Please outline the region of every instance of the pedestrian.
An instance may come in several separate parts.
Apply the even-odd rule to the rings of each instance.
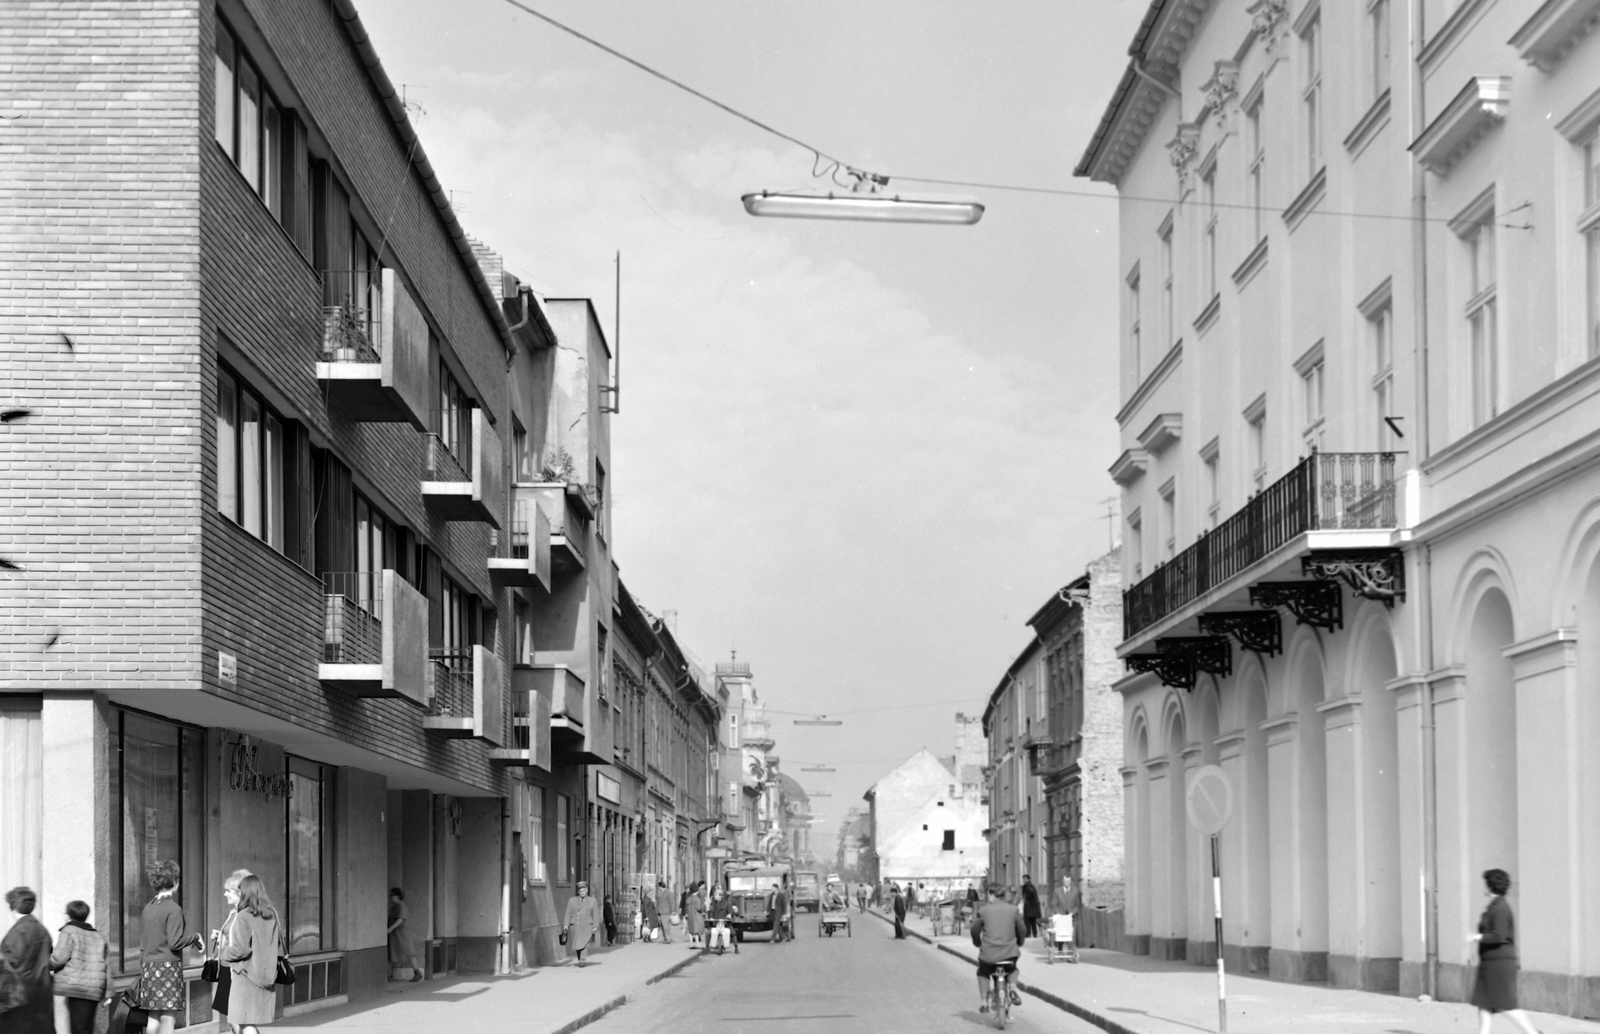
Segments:
[[[1511,878],[1503,869],[1486,870],[1483,875],[1489,900],[1478,926],[1478,932],[1467,939],[1478,944],[1479,964],[1471,1001],[1479,1012],[1478,1034],[1489,1034],[1493,1015],[1502,1012],[1523,1034],[1538,1034],[1524,1010],[1519,1007],[1518,995],[1519,957],[1516,944],[1514,915],[1505,897],[1511,886]]]
[[[710,926],[708,931],[707,952],[714,946],[721,952],[731,942],[735,954],[739,954],[739,941],[733,936],[728,924],[739,913],[732,899],[727,896],[723,887],[719,885],[713,889],[712,897],[708,910]]]
[[[705,934],[705,910],[706,906],[705,891],[706,882],[702,880],[693,885],[686,904],[685,919],[687,934],[691,948],[701,948]]]
[[[856,896],[858,908],[858,914],[864,914],[867,906],[868,894],[866,885],[858,883],[856,887]]]
[[[1076,914],[1081,904],[1081,897],[1070,874],[1064,874],[1060,885],[1053,889],[1051,896],[1051,922],[1046,934],[1053,945],[1065,947],[1071,945],[1075,940],[1075,930]]]
[[[774,928],[773,943],[780,943],[793,939],[792,935],[790,909],[790,897],[786,888],[780,884],[774,884],[772,901]]]
[[[392,887],[389,893],[388,920],[388,954],[391,968],[396,971],[408,969],[412,972],[408,982],[417,982],[423,978],[423,968],[416,957],[410,934],[408,921],[409,915],[401,887]]]
[[[172,1034],[178,1013],[187,1009],[187,993],[182,971],[184,950],[201,945],[203,941],[199,934],[188,932],[183,910],[174,897],[180,885],[181,869],[176,860],[156,861],[150,868],[148,881],[157,894],[142,910],[140,925],[141,937],[141,973],[137,983],[137,1006],[148,1013],[147,1034]]]
[[[108,944],[105,937],[87,922],[90,911],[88,904],[75,899],[66,905],[67,923],[61,927],[54,951],[50,957],[50,969],[55,973],[54,992],[64,998],[70,1034],[93,1034],[97,1009],[101,1001],[108,1001],[112,987]]]
[[[11,989],[19,1003],[4,1013],[0,1025],[7,1034],[55,1034],[51,970],[51,939],[45,927],[33,914],[37,901],[35,891],[19,885],[6,893],[5,900],[14,917],[13,924],[0,942],[0,957],[12,972],[0,972],[6,983],[15,980],[14,990],[0,984],[0,993]]]
[[[917,890],[916,886],[908,881],[904,895],[904,905],[907,912],[914,913],[919,904]]]
[[[647,888],[642,888],[640,895],[641,938],[646,941],[652,941],[657,939],[660,926],[659,912],[654,898]]]
[[[900,891],[899,885],[893,885],[892,909],[894,920],[895,939],[905,939],[905,931],[904,924],[907,912],[907,901]]]
[[[1041,904],[1038,891],[1031,879],[1031,875],[1025,874],[1021,890],[1022,900],[1022,915],[1025,924],[1027,937],[1038,937],[1038,929],[1041,916]]]
[[[662,928],[662,941],[667,944],[671,943],[669,922],[672,915],[672,907],[673,899],[670,891],[663,880],[658,880],[655,896],[656,909]]]
[[[606,895],[603,900],[602,914],[607,946],[614,944],[616,940],[617,930],[615,911],[611,895]]]
[[[595,900],[589,896],[589,883],[578,882],[576,895],[568,900],[565,911],[563,926],[567,947],[576,953],[578,967],[586,966],[585,954],[594,939],[601,920]],[[647,896],[643,900],[650,902]]]
[[[235,1034],[248,1034],[274,1021],[278,996],[276,981],[278,956],[287,954],[283,926],[260,877],[247,873],[238,880],[236,906],[228,927],[227,939],[219,952],[219,961],[230,969],[227,1020]]]
[[[232,978],[230,967],[221,964],[220,956],[222,947],[227,943],[238,910],[239,892],[239,883],[244,876],[252,875],[251,870],[241,868],[230,874],[223,882],[223,896],[230,910],[219,929],[213,929],[207,951],[208,959],[217,961],[216,987],[213,993],[212,1010],[225,1018],[228,1012]]]

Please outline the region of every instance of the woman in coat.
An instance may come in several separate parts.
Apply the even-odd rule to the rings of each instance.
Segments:
[[[220,965],[220,953],[223,945],[228,943],[229,935],[238,910],[239,894],[238,888],[241,880],[252,873],[246,869],[239,869],[226,878],[223,885],[223,896],[230,909],[219,930],[212,930],[212,942],[209,949],[210,956],[219,959],[218,974],[212,1005],[213,1011],[225,1018],[227,1014],[232,980],[231,970],[226,965]]]
[[[408,981],[417,982],[423,978],[423,968],[413,949],[408,926],[408,912],[404,900],[404,891],[399,887],[392,887],[389,893],[388,921],[387,932],[388,954],[391,971],[410,969],[412,974]]]
[[[219,960],[229,968],[231,976],[227,1020],[236,1034],[243,1034],[273,1021],[277,996],[276,988],[277,960],[283,945],[282,927],[278,916],[259,877],[249,874],[239,879],[238,901],[226,941],[219,954]]]
[[[1520,965],[1516,946],[1514,914],[1504,897],[1511,887],[1511,879],[1503,869],[1489,869],[1483,875],[1490,900],[1479,923],[1478,932],[1467,939],[1478,943],[1479,965],[1471,1002],[1479,1011],[1479,1034],[1489,1034],[1494,1013],[1503,1013],[1523,1034],[1537,1034],[1536,1029],[1518,1003],[1517,985]]]
[[[586,965],[584,953],[590,946],[601,923],[601,919],[596,901],[589,894],[588,882],[578,882],[576,895],[568,900],[564,916],[563,929],[567,936],[567,946],[575,952],[579,968]]]
[[[109,1000],[111,981],[108,944],[105,937],[87,922],[91,907],[81,900],[74,900],[65,907],[69,922],[60,929],[56,947],[50,958],[51,970],[55,973],[54,992],[65,999],[70,1034],[93,1034],[99,1003]]]
[[[13,924],[0,942],[0,955],[16,971],[22,998],[21,1004],[0,1014],[0,1029],[7,1034],[54,1034],[55,1026],[50,965],[52,944],[45,926],[32,914],[38,900],[31,888],[19,886],[5,893],[6,903],[15,917]]]
[[[187,1010],[186,989],[182,971],[184,950],[203,944],[201,935],[187,931],[184,913],[174,897],[179,887],[181,871],[177,862],[169,860],[153,863],[148,878],[157,895],[143,909],[140,922],[141,972],[137,984],[138,1005],[148,1013],[147,1034],[172,1034],[178,1013]]]
[[[687,899],[685,909],[685,920],[691,946],[700,948],[705,932],[705,881],[699,881],[692,887]]]

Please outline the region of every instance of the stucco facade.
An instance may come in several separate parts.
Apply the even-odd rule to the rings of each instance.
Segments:
[[[870,839],[875,851],[879,878],[902,883],[934,881],[938,885],[982,879],[988,865],[988,851],[983,839],[986,817],[981,788],[982,738],[965,735],[975,720],[957,714],[958,753],[942,759],[924,748],[881,778],[867,792]]]
[[[1485,868],[1512,872],[1525,1006],[1580,1015],[1600,1014],[1600,771],[1580,744],[1600,730],[1600,708],[1584,693],[1600,633],[1600,351],[1600,179],[1595,172],[1600,42],[1573,2],[1259,3],[1176,0],[1152,4],[1131,48],[1133,59],[1078,170],[1119,189],[1123,451],[1111,468],[1124,493],[1124,699],[1129,949],[1205,963],[1214,958],[1206,844],[1185,822],[1185,783],[1199,764],[1219,764],[1233,782],[1234,815],[1222,833],[1225,953],[1231,966],[1290,979],[1465,998]]]

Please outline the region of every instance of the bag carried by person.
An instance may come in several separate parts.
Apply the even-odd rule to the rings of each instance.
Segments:
[[[569,938],[569,934],[566,929],[562,929],[558,936],[558,941],[560,945],[565,946],[568,944]]]
[[[296,983],[296,975],[294,967],[287,955],[287,947],[286,934],[280,921],[279,951],[277,955],[275,985],[291,986]]]
[[[108,1017],[107,1034],[141,1034],[146,1030],[149,1016],[147,1011],[139,1005],[139,982],[137,979],[134,984],[113,998]]]

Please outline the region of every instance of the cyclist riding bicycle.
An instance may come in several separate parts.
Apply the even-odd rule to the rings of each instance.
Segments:
[[[980,948],[977,978],[980,1000],[980,1013],[989,1012],[989,979],[998,972],[1004,973],[1006,987],[1012,1006],[1021,1006],[1021,998],[1013,986],[1021,945],[1026,935],[1026,925],[1018,909],[1003,899],[1004,887],[996,882],[987,886],[988,901],[978,908],[970,927],[973,944]]]

